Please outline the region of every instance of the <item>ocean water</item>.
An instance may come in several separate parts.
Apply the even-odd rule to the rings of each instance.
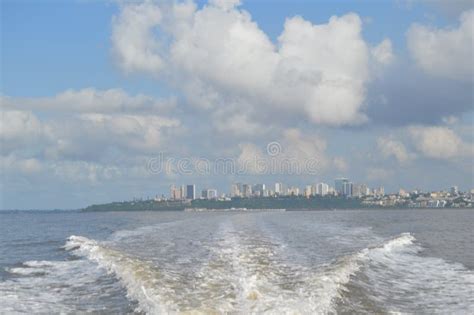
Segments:
[[[474,314],[474,210],[441,210],[382,210],[266,212],[217,212],[213,213],[157,212],[115,212],[93,213],[69,212],[0,212],[0,313],[75,314],[79,313],[110,314]]]

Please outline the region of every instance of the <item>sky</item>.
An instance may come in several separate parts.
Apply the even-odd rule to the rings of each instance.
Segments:
[[[474,124],[474,8],[471,1],[374,0],[304,1],[275,0],[249,1],[228,0],[194,1],[22,1],[4,0],[0,2],[1,20],[0,109],[1,113],[0,154],[1,172],[0,209],[74,209],[93,204],[168,194],[170,185],[196,184],[198,189],[215,188],[220,192],[229,192],[231,183],[284,183],[301,187],[320,182],[334,183],[334,178],[342,176],[373,187],[384,186],[386,191],[447,189],[455,184],[462,190],[474,189]],[[282,168],[289,161],[297,166],[297,171]]]

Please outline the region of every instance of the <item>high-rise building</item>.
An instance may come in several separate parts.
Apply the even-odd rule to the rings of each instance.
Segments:
[[[312,194],[312,185],[307,185],[305,188],[304,192],[304,196],[306,197],[310,197]]]
[[[319,195],[324,196],[328,194],[329,192],[329,185],[325,183],[318,183],[316,186],[316,194]]]
[[[242,195],[243,197],[247,197],[247,198],[252,196],[252,186],[248,184],[243,184],[242,189]]]
[[[180,200],[184,198],[184,195],[182,191],[181,187],[176,187],[175,185],[171,185],[170,188],[170,199],[175,200]]]
[[[362,196],[366,196],[370,195],[370,188],[365,184],[360,184],[360,188],[361,194]]]
[[[284,190],[283,185],[282,183],[275,183],[275,194],[278,195],[282,195],[284,194]]]
[[[208,189],[207,195],[208,193],[208,199],[216,199],[218,197],[217,190],[215,189]]]
[[[381,186],[378,188],[374,188],[374,196],[383,196],[385,195],[384,188],[385,187]]]
[[[336,179],[335,180],[335,190],[338,195],[345,195],[344,192],[344,187],[345,183],[347,183],[350,181],[346,178],[338,178]]]
[[[254,186],[253,193],[255,195],[260,196],[264,196],[265,188],[265,184],[257,184]]]
[[[217,190],[215,189],[204,189],[203,191],[202,189],[201,197],[205,199],[216,199],[217,197]]]
[[[300,189],[297,187],[296,187],[293,186],[288,188],[288,195],[291,196],[296,196],[300,195]]]
[[[186,186],[186,199],[188,199],[192,200],[196,199],[196,188],[194,184],[191,184]]]
[[[343,183],[343,190],[342,195],[346,196],[347,197],[351,197],[353,193],[353,183],[348,181]]]
[[[366,195],[366,185],[362,184],[353,184],[352,189],[352,196],[357,197],[361,197]]]
[[[241,197],[243,192],[242,189],[242,185],[239,183],[233,183],[231,187],[231,197]]]

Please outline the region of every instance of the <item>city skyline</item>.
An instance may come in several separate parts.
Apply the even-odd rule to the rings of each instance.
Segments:
[[[401,187],[434,191],[457,185],[462,192],[474,188],[474,124],[473,75],[474,10],[471,1],[277,1],[273,3],[246,0],[97,2],[85,1],[52,2],[12,1],[1,1],[1,56],[0,107],[2,123],[0,138],[1,193],[0,209],[64,208],[69,209],[167,192],[172,183],[201,183],[205,187],[228,187],[230,182],[284,182],[301,189],[316,178],[320,181],[346,176],[372,187],[384,186],[386,191],[396,191]],[[173,168],[178,163],[199,167],[198,161],[233,160],[236,166],[249,165],[242,174],[213,174],[202,176],[196,173],[155,172],[149,166],[162,155]],[[293,161],[306,171],[293,174],[283,172],[261,173],[255,160],[265,163]],[[198,188],[193,194],[203,195]]]
[[[460,193],[473,194],[474,189],[463,191],[456,185],[435,191],[431,190],[425,190],[420,188],[408,189],[401,187],[396,191],[385,191],[384,186],[370,187],[364,183],[355,182],[351,181],[347,178],[336,178],[333,185],[323,182],[317,182],[300,186],[288,185],[281,182],[275,182],[268,185],[265,183],[248,183],[238,182],[230,184],[230,189],[219,190],[215,188],[201,185],[201,196],[195,193],[190,195],[188,192],[189,187],[193,187],[194,191],[200,187],[196,184],[170,185],[168,193],[156,194],[155,199],[185,200],[204,199],[212,199],[242,197],[244,198],[255,197],[290,196],[324,196],[329,195],[336,196],[349,197],[377,196],[394,195],[407,196],[411,194],[427,194],[437,192],[448,192],[453,195]],[[337,189],[338,181],[344,180],[346,185],[344,185]],[[348,183],[350,188],[346,187]]]

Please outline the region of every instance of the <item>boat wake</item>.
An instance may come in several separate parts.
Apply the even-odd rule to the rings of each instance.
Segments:
[[[138,301],[139,306],[137,310],[152,314],[173,314],[190,312],[196,314],[221,313],[260,314],[265,313],[320,314],[336,313],[341,304],[352,305],[349,283],[356,281],[357,286],[358,273],[364,273],[361,279],[369,279],[364,285],[377,288],[390,280],[385,276],[393,273],[393,263],[403,263],[404,255],[415,255],[419,250],[412,235],[407,233],[386,241],[377,246],[369,247],[355,253],[343,256],[330,263],[310,268],[297,265],[281,260],[279,251],[283,250],[281,245],[262,235],[248,235],[240,231],[236,231],[231,224],[224,224],[216,237],[216,243],[212,246],[208,261],[204,262],[199,270],[184,282],[182,276],[163,270],[149,262],[128,256],[121,252],[104,246],[93,240],[78,236],[71,236],[67,242],[65,248],[96,263],[117,277],[125,287],[129,298]],[[386,275],[378,274],[373,269],[382,265]],[[180,291],[187,292],[185,297]]]
[[[100,303],[104,297],[117,296],[123,289],[135,312],[154,314],[301,314],[368,313],[410,313],[417,309],[419,313],[444,313],[461,314],[471,312],[474,308],[473,294],[474,274],[461,265],[422,255],[422,248],[412,234],[404,233],[379,243],[320,264],[303,264],[289,258],[288,245],[271,233],[257,229],[251,230],[237,229],[232,221],[220,222],[218,230],[207,242],[200,243],[207,251],[207,256],[193,256],[191,263],[179,264],[172,256],[168,265],[147,258],[139,257],[115,246],[128,238],[137,237],[136,233],[127,233],[108,241],[102,242],[80,236],[70,236],[63,248],[79,259],[67,261],[30,261],[6,270],[14,277],[0,284],[0,303],[5,311],[19,311],[27,313],[33,311],[71,313],[110,310],[108,304]],[[95,292],[96,309],[81,309],[84,299],[91,294],[88,290]],[[39,292],[33,291],[35,287],[47,288]],[[154,243],[146,243],[144,248],[152,247]],[[21,302],[21,309],[13,304]],[[143,230],[148,234],[155,230]]]

